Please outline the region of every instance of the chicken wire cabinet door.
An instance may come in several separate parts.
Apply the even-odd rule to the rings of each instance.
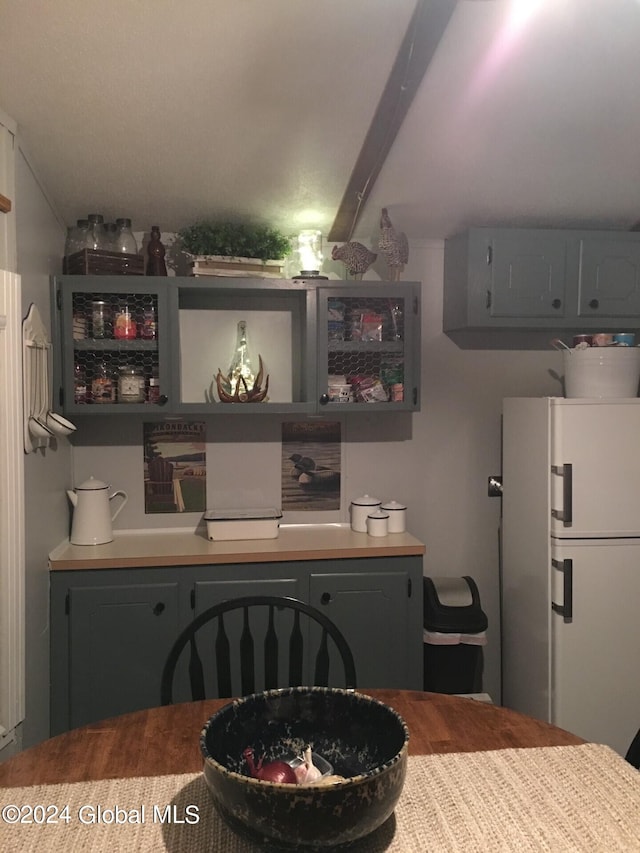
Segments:
[[[170,338],[167,311],[167,285],[142,276],[78,276],[55,278],[52,283],[55,352],[52,402],[54,409],[70,415],[145,412],[163,412],[170,395],[168,370]]]
[[[317,383],[319,410],[335,409],[342,411],[419,411],[420,365],[420,289],[417,283],[360,283],[356,286],[322,287],[318,288],[318,360]]]

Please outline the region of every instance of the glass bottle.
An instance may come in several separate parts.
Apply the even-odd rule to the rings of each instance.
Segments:
[[[106,301],[102,300],[94,300],[92,303],[92,337],[95,339],[107,339],[112,337],[112,316],[110,307]]]
[[[91,214],[88,216],[89,226],[89,236],[87,248],[94,250],[104,250],[106,246],[105,234],[103,226],[104,224],[104,217],[100,214]]]
[[[130,254],[137,254],[138,249],[137,242],[131,230],[132,223],[131,219],[125,218],[118,218],[116,221],[116,232],[113,244],[114,251]]]
[[[144,305],[143,308],[140,326],[140,338],[147,340],[155,340],[157,336],[157,326],[155,305],[151,302]]]
[[[147,402],[150,403],[155,404],[159,403],[160,397],[160,385],[158,369],[154,368],[148,382],[147,397]]]
[[[133,311],[127,300],[122,300],[118,305],[114,321],[113,334],[115,339],[135,339],[137,336],[137,325]]]
[[[88,401],[88,392],[85,369],[81,364],[77,363],[74,366],[74,402],[77,404],[86,404]]]
[[[148,258],[146,270],[146,275],[161,276],[167,276],[167,270],[164,258],[166,253],[165,248],[160,239],[161,234],[158,226],[152,226],[151,229],[150,239],[147,248]]]
[[[247,326],[246,321],[240,320],[237,325],[236,345],[231,363],[229,368],[228,375],[230,382],[230,393],[234,394],[239,382],[240,384],[240,394],[246,393],[246,389],[251,390],[254,384],[255,376],[249,355],[249,351],[247,339]]]
[[[116,223],[111,222],[105,223],[103,228],[104,232],[104,239],[105,247],[113,251],[114,243],[117,231],[117,227]]]
[[[91,385],[91,398],[93,403],[98,404],[107,404],[116,402],[116,383],[113,371],[111,367],[105,360],[98,363],[95,367]]]
[[[78,219],[76,223],[75,238],[75,245],[73,251],[74,252],[82,251],[83,249],[88,248],[89,230],[89,223],[88,219]]]

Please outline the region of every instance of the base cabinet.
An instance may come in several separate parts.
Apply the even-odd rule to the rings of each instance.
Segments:
[[[51,573],[51,735],[116,715],[160,704],[160,678],[166,656],[181,630],[198,614],[220,601],[245,595],[284,595],[307,601],[327,614],[344,634],[354,654],[358,687],[422,689],[422,558],[418,556],[378,558],[155,568],[56,571]],[[186,677],[178,672],[175,701],[187,701]],[[342,686],[343,674],[330,671],[330,681]],[[312,672],[312,661],[306,661],[307,673]]]

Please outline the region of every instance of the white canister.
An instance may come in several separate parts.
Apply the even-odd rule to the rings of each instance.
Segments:
[[[351,525],[352,530],[359,532],[367,532],[367,516],[381,506],[381,500],[366,494],[353,500],[350,505]]]
[[[385,537],[388,533],[389,514],[380,509],[378,509],[368,514],[366,523],[368,535],[375,537]]]
[[[382,504],[381,509],[389,514],[388,533],[402,533],[406,531],[406,521],[407,507],[399,502],[393,500]]]

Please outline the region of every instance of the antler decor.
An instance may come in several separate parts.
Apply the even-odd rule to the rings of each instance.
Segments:
[[[265,386],[262,390],[262,383],[264,375],[264,365],[261,355],[259,355],[259,369],[252,387],[249,388],[244,377],[240,376],[236,385],[235,391],[231,393],[231,373],[224,375],[219,367],[215,379],[219,400],[221,403],[249,403],[266,401],[269,384],[269,375],[266,375]]]

